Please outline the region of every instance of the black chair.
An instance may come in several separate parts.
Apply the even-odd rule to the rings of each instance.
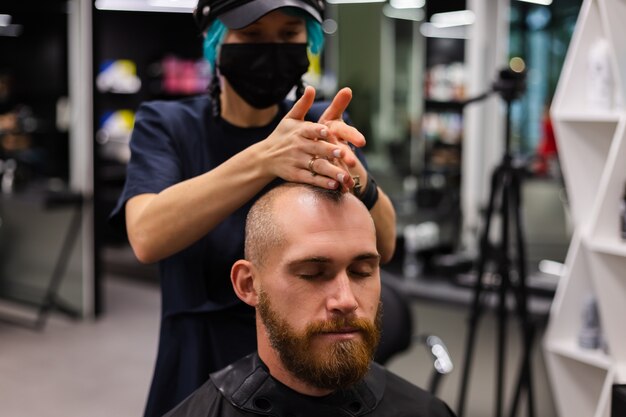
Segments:
[[[383,308],[381,340],[374,360],[383,366],[394,356],[407,350],[415,343],[423,344],[433,355],[433,370],[427,388],[432,394],[436,394],[441,378],[453,370],[453,365],[445,345],[441,339],[434,335],[420,334],[414,335],[414,327],[413,316],[410,306],[411,301],[402,289],[401,282],[395,277],[381,270],[381,297]]]

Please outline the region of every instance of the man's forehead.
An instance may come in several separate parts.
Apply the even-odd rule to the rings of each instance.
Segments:
[[[316,213],[330,211],[335,213],[344,212],[349,212],[355,214],[359,212],[366,217],[370,217],[369,213],[367,210],[357,198],[350,194],[338,196],[336,201],[331,197],[315,194],[309,190],[304,192],[298,188],[292,188],[279,195],[276,201],[279,208],[274,210],[280,214],[285,214],[284,208],[288,207],[291,212],[296,212],[300,215],[307,216],[315,216]]]
[[[373,239],[375,235],[375,230],[373,222],[368,212],[349,204],[333,205],[327,201],[319,204],[311,205],[302,204],[294,206],[285,206],[284,209],[278,212],[278,220],[285,235],[297,235],[302,233],[319,235],[321,238],[326,236],[331,239],[335,233],[344,233],[346,238],[352,235],[356,235],[371,234]]]

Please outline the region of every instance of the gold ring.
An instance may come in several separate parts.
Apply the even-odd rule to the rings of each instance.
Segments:
[[[317,156],[313,156],[308,163],[308,169],[311,173],[312,176],[316,176],[317,175],[317,171],[316,173],[313,168],[313,164],[319,157]]]

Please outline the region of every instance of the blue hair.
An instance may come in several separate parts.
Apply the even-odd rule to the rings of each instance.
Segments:
[[[319,54],[323,48],[324,40],[324,36],[321,24],[307,13],[295,8],[284,8],[286,14],[298,16],[304,19],[307,33],[307,44],[309,51],[313,54]],[[222,43],[227,32],[227,27],[217,18],[209,27],[203,43],[203,50],[205,59],[209,62],[212,68],[215,68],[215,64],[218,48]]]
[[[215,68],[215,63],[216,59],[217,49],[222,43],[227,32],[227,28],[220,20],[216,19],[209,27],[203,42],[203,51],[205,59],[211,64],[211,68]]]
[[[323,46],[324,40],[323,30],[322,29],[321,24],[308,13],[300,9],[291,7],[287,7],[282,9],[287,15],[296,16],[304,19],[307,33],[307,42],[309,50],[313,54],[317,54],[321,52]]]

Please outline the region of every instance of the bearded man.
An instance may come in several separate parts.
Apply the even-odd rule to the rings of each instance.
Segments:
[[[377,249],[374,223],[365,205],[353,194],[302,184],[287,183],[271,190],[257,201],[250,210],[246,222],[245,259],[236,261],[231,270],[231,281],[238,297],[256,309],[257,352],[242,359],[213,374],[205,384],[165,416],[171,417],[200,417],[271,416],[294,417],[365,416],[441,417],[455,415],[443,402],[372,361],[380,336],[380,255]]]

